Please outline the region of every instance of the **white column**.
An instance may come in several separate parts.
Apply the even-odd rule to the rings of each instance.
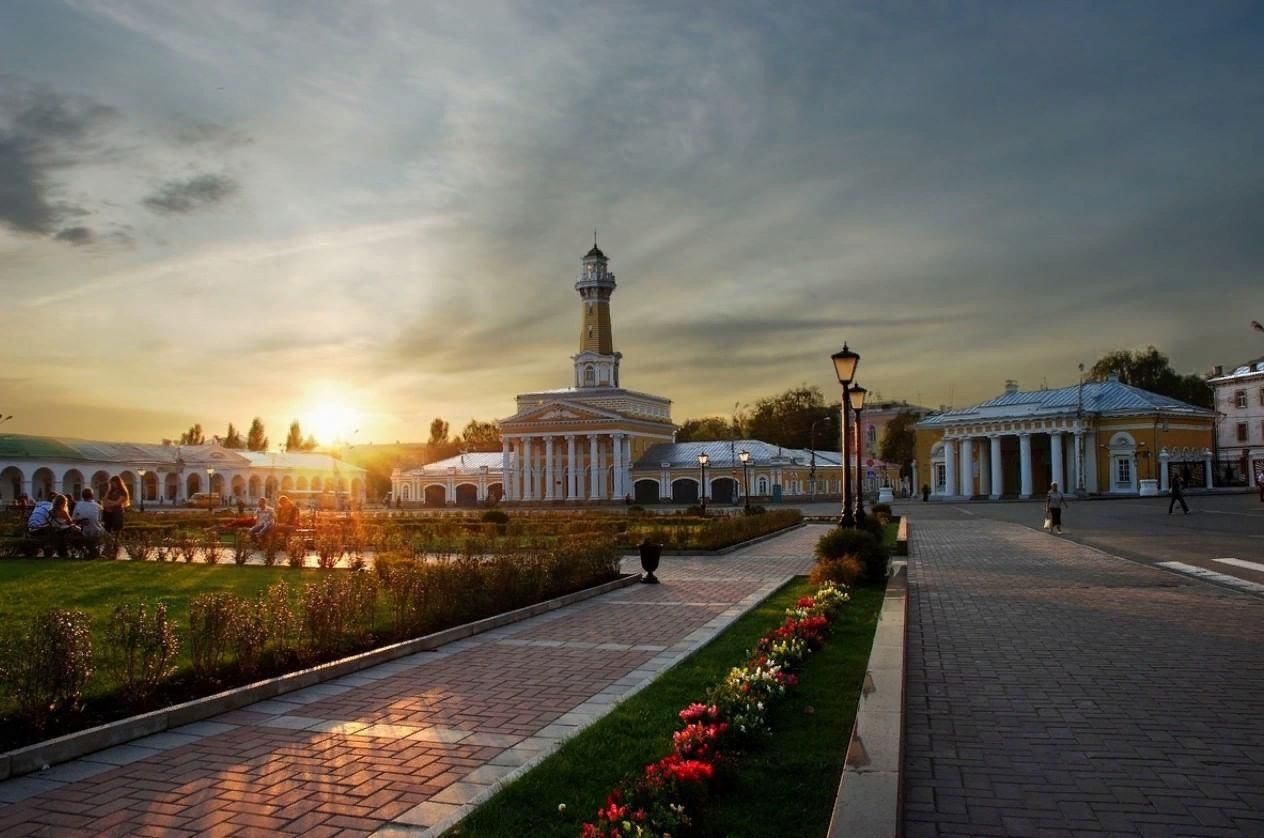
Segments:
[[[1096,439],[1096,432],[1084,432],[1083,437],[1083,447],[1084,479],[1086,491],[1090,493],[1097,493],[1099,489],[1099,452]]]
[[[511,474],[512,470],[511,441],[508,437],[502,437],[502,484],[505,500],[513,500],[512,483]]]
[[[567,459],[566,470],[567,474],[566,489],[566,500],[573,500],[578,498],[575,436],[572,434],[566,434],[567,448]]]
[[[951,497],[957,495],[957,459],[956,455],[957,445],[957,440],[944,438],[945,476],[944,496]]]
[[[622,480],[622,447],[620,434],[611,434],[611,498],[616,500],[621,498],[623,493]]]
[[[532,460],[533,449],[531,437],[521,437],[520,443],[522,448],[521,466],[523,487],[522,498],[525,502],[535,500],[534,487],[534,464]]]
[[[1214,487],[1213,460],[1212,453],[1208,448],[1203,451],[1206,476],[1206,488],[1210,489]]]
[[[545,492],[545,498],[551,501],[555,499],[554,445],[554,438],[551,434],[550,436],[545,437],[545,479],[546,483]]]
[[[1130,456],[1130,479],[1131,477],[1130,490],[1132,494],[1139,494],[1139,480],[1138,467],[1139,459],[1134,448],[1133,452]]]
[[[632,456],[632,435],[625,435],[623,439],[623,464],[625,495],[629,495],[633,494],[634,488],[632,478],[632,469],[633,465]]]
[[[1031,438],[1030,433],[1024,432],[1019,434],[1020,452],[1020,497],[1024,499],[1030,498],[1033,494],[1032,477]]]
[[[1076,484],[1074,488],[1078,491],[1082,485],[1087,492],[1089,462],[1087,456],[1084,433],[1082,429],[1077,429],[1074,433],[1074,447],[1073,454]]]
[[[989,463],[990,467],[990,498],[994,500],[1000,499],[1004,489],[1003,482],[1003,472],[1002,441],[1000,436],[992,436],[989,441],[990,445]]]
[[[590,447],[589,467],[590,477],[590,500],[597,500],[601,499],[600,486],[599,455],[598,438],[596,434],[589,434],[588,436]]]
[[[1052,477],[1052,482],[1056,482],[1061,490],[1065,491],[1067,487],[1065,482],[1064,467],[1063,434],[1059,430],[1050,434]]]
[[[917,497],[921,497],[921,483],[919,479],[919,467],[918,463],[915,459],[911,465],[912,473],[911,484],[911,495]]]
[[[1159,455],[1159,491],[1164,493],[1168,492],[1170,487],[1169,480],[1169,470],[1168,466],[1170,458],[1170,455],[1167,449],[1162,449]]]
[[[973,456],[974,444],[973,438],[967,437],[961,440],[961,465],[960,494],[968,498],[974,494],[974,482],[973,478],[974,460]]]

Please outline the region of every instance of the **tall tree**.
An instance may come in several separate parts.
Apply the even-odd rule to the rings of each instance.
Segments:
[[[430,435],[428,443],[433,446],[442,445],[448,443],[449,439],[449,423],[441,418],[437,416],[430,425]]]
[[[288,452],[301,450],[303,445],[303,437],[299,420],[296,419],[291,422],[284,445],[284,450]]]
[[[301,450],[306,451],[314,451],[318,446],[318,441],[309,433],[302,443]]]
[[[687,419],[679,428],[676,435],[676,442],[682,442],[709,441],[735,439],[740,437],[740,432],[731,421],[717,416],[694,419]]]
[[[826,420],[836,416],[840,408],[838,404],[827,405],[818,387],[802,385],[778,395],[759,399],[744,419],[745,432],[749,437],[789,448],[806,449],[814,443],[817,450],[836,450],[839,443],[836,424],[834,432],[822,431]],[[815,422],[817,429],[813,440],[812,426]]]
[[[916,457],[915,449],[916,443],[914,425],[918,421],[916,416],[909,412],[901,412],[891,419],[887,424],[879,446],[879,458],[888,463],[898,463],[901,467],[910,465]]]
[[[501,450],[502,446],[500,431],[495,422],[486,422],[472,419],[465,427],[457,441],[462,449],[469,451],[493,452]]]
[[[240,433],[230,421],[226,435],[222,443],[224,448],[238,450],[246,448],[245,443]]]
[[[248,450],[258,452],[266,451],[268,444],[268,440],[263,423],[259,417],[255,417],[252,422],[247,435],[247,446]]]
[[[1093,381],[1105,381],[1109,375],[1116,375],[1122,383],[1180,400],[1189,404],[1209,408],[1213,406],[1212,393],[1204,378],[1195,374],[1182,374],[1173,369],[1168,357],[1152,346],[1142,350],[1119,350],[1108,353],[1097,361],[1090,370],[1088,378]]]
[[[205,442],[205,436],[201,424],[197,423],[181,435],[179,445],[203,445]]]

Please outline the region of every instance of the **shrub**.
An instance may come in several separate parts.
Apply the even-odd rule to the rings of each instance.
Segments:
[[[229,632],[238,670],[247,677],[252,676],[258,669],[259,662],[269,638],[269,628],[267,616],[266,591],[254,600],[239,600],[231,611]]]
[[[244,533],[240,530],[236,530],[233,535],[232,552],[232,557],[234,564],[239,566],[245,565],[252,552],[252,545],[248,534]]]
[[[223,553],[223,547],[220,542],[218,533],[214,528],[203,531],[201,539],[201,547],[204,560],[208,565],[218,564]]]
[[[343,574],[331,574],[320,582],[306,585],[300,595],[303,632],[308,651],[313,657],[326,658],[370,639],[376,610],[378,585],[376,576],[363,572]]]
[[[51,719],[79,708],[83,690],[92,673],[92,651],[89,618],[82,611],[51,609],[33,618],[26,631],[9,638],[0,651],[0,682],[14,700],[22,717],[39,730],[43,730]]]
[[[116,606],[105,631],[104,664],[122,686],[123,692],[131,700],[144,703],[174,670],[179,644],[174,625],[168,615],[166,603],[134,603]]]
[[[688,507],[686,514],[693,516],[705,516],[706,512],[704,507],[700,505],[692,505]]]
[[[480,520],[486,523],[505,524],[509,523],[509,516],[503,510],[497,509],[487,509],[481,516]]]
[[[892,509],[889,503],[875,503],[870,506],[870,511],[873,515],[878,517],[885,516],[888,521],[892,517]]]
[[[219,592],[212,592],[199,595],[191,600],[189,606],[190,632],[190,649],[194,674],[200,679],[209,680],[215,677],[224,666],[234,638],[235,615],[241,603],[235,595]]]
[[[818,561],[833,561],[848,557],[858,559],[865,569],[865,578],[875,581],[885,577],[887,568],[888,554],[881,541],[870,532],[863,530],[834,528],[818,540],[815,553]]]
[[[150,532],[142,528],[128,528],[121,537],[122,544],[128,555],[133,561],[144,562],[153,557],[153,540]]]
[[[199,539],[196,533],[186,532],[182,532],[176,537],[175,542],[176,549],[183,560],[186,564],[193,563],[197,555],[199,547]]]
[[[745,510],[744,514],[751,515],[763,515],[767,513],[766,507],[759,505],[753,505]]]
[[[638,504],[634,504],[628,507],[628,514],[638,516],[647,514],[646,508]]]
[[[810,580],[813,585],[822,585],[829,582],[850,587],[864,574],[865,569],[858,559],[851,556],[845,556],[839,559],[823,560],[818,560],[810,575]]]

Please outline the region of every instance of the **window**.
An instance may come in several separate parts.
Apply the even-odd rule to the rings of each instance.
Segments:
[[[867,427],[867,437],[869,445],[872,446],[877,443],[877,430],[874,426]]]
[[[1116,461],[1116,482],[1120,484],[1131,484],[1131,464],[1129,459],[1125,458],[1118,458]]]
[[[1243,422],[1237,424],[1237,441],[1242,442],[1248,442],[1248,427],[1247,423]]]
[[[758,494],[762,496],[768,495],[768,477],[760,477],[758,480]]]
[[[938,489],[944,489],[946,486],[946,466],[940,462],[935,465],[935,484]]]
[[[1247,405],[1247,396],[1245,390],[1239,390],[1235,392],[1235,408],[1245,408]]]
[[[584,386],[595,386],[596,384],[595,370],[591,365],[584,368]]]

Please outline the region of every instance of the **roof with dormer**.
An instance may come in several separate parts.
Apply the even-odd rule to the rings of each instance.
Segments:
[[[929,428],[965,421],[1026,418],[1073,414],[1081,409],[1088,415],[1113,414],[1152,414],[1212,417],[1213,411],[1113,380],[1100,382],[1086,382],[1082,389],[1077,385],[1047,390],[1006,392],[992,399],[968,407],[951,410],[926,418],[916,425],[920,428]]]

